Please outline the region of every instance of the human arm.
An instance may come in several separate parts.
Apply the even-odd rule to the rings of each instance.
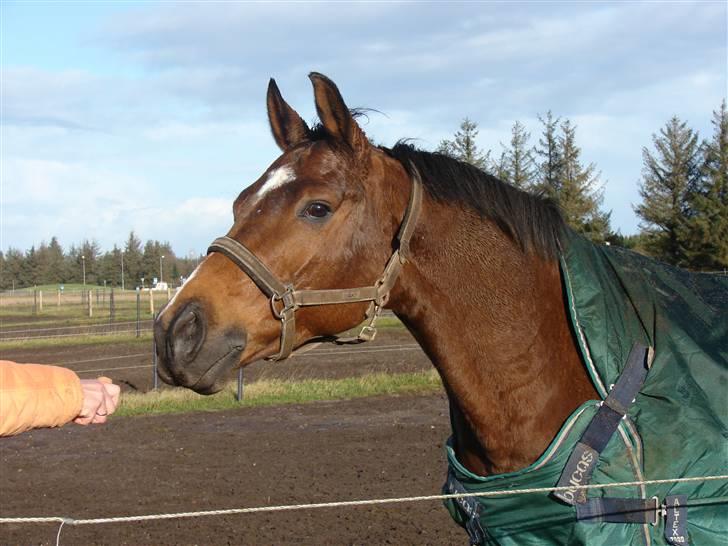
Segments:
[[[106,378],[95,380],[80,380],[74,372],[63,367],[33,364],[18,364],[14,362],[0,360],[0,436],[14,435],[32,428],[60,426],[72,420],[79,424],[102,423],[106,421],[106,416],[115,411],[119,398],[119,387]]]
[[[60,426],[74,419],[82,409],[83,395],[80,379],[73,371],[60,367],[35,364],[20,364],[8,361],[0,361],[0,436],[14,435],[32,428]]]

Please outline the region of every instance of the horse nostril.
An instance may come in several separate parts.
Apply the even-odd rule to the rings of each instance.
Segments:
[[[167,339],[169,351],[176,364],[184,363],[192,361],[198,353],[205,338],[205,331],[204,316],[201,309],[196,304],[189,304],[179,312],[173,321]]]

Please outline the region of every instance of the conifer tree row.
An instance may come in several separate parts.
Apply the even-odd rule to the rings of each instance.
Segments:
[[[178,258],[168,242],[148,241],[143,247],[140,239],[132,231],[122,249],[115,245],[111,251],[103,252],[96,241],[83,240],[79,245],[72,244],[67,251],[63,250],[57,237],[52,237],[49,243],[42,242],[37,248],[33,246],[25,252],[12,248],[0,253],[0,290],[28,288],[36,285],[82,283],[85,275],[86,286],[105,286],[132,289],[142,285],[150,287],[154,278],[160,277],[160,257],[164,256],[161,262],[164,281],[174,286],[179,284],[180,278],[188,276],[197,264],[200,256]]]

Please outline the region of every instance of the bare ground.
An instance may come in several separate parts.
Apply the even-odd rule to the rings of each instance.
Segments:
[[[0,439],[0,516],[59,515],[86,518],[359,499],[438,494],[446,472],[443,444],[450,432],[445,395],[388,397],[263,408],[249,408],[211,413],[114,418],[105,426],[87,428],[69,425],[61,429],[33,431],[17,437]],[[452,522],[442,505],[436,501],[374,507],[356,507],[86,526],[63,526],[61,545],[113,544],[148,545],[225,544],[273,545],[366,544],[467,544],[466,534]],[[374,372],[400,372],[430,369],[431,364],[405,330],[383,330],[377,341],[354,348],[326,346],[281,363],[254,363],[245,370],[245,383],[264,378],[338,378]],[[82,377],[109,376],[129,390],[149,390],[152,381],[151,342],[6,351],[0,358],[31,362],[63,364],[78,371]],[[16,525],[1,524],[0,545],[54,544],[57,524]]]
[[[445,395],[430,396],[388,397],[263,408],[243,408],[224,412],[118,418],[101,427],[68,426],[61,429],[40,430],[0,440],[0,515],[5,516],[59,515],[86,518],[372,498],[437,494],[444,479],[446,464],[442,445],[450,431]],[[266,514],[250,514],[147,522],[63,527],[60,544],[152,544],[159,545],[188,544],[348,544],[467,544],[466,536],[452,521],[438,501],[371,507],[349,507]],[[4,525],[0,525],[0,544],[53,544],[58,526],[54,524]]]

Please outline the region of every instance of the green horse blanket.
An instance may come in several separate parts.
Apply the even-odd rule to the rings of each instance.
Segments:
[[[459,463],[449,442],[447,449],[449,470],[445,493],[460,493],[556,486],[566,483],[595,484],[728,474],[728,277],[686,272],[617,247],[598,246],[569,231],[561,236],[561,271],[571,317],[585,365],[603,401],[590,401],[575,410],[539,460],[521,471],[485,477],[472,474]],[[467,529],[473,544],[502,545],[660,545],[669,544],[716,545],[728,543],[728,483],[724,481],[697,481],[568,492],[469,498],[445,502],[453,518]],[[644,364],[630,366],[640,377],[624,406],[624,417],[617,412],[613,434],[600,437],[607,442],[597,452],[579,443],[599,426],[601,406],[621,407],[610,402],[610,390],[623,376],[634,375],[626,369],[633,347],[648,347]],[[630,515],[637,505],[644,509]]]

